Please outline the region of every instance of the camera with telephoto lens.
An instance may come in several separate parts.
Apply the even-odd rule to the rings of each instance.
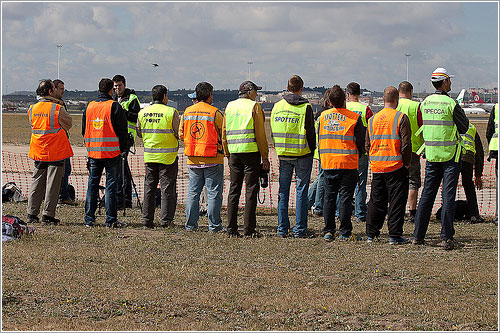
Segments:
[[[262,166],[264,166],[261,163],[261,168],[259,177],[260,179],[260,185],[262,188],[266,188],[268,187],[269,179],[269,170],[263,170]]]

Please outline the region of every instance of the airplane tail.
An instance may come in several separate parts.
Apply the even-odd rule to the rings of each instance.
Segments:
[[[473,98],[475,103],[479,103],[483,104],[485,103],[484,101],[479,95],[472,91]]]
[[[464,101],[463,101],[466,89],[462,89],[457,97],[457,99],[456,99],[459,105],[462,106],[464,105]]]

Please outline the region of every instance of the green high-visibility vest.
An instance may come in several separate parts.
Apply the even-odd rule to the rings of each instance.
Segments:
[[[135,98],[139,104],[140,106],[140,103],[137,96],[134,94],[130,94],[129,97],[129,99],[120,103],[123,108],[128,111],[129,110],[129,106],[132,102]],[[134,141],[136,137],[136,129],[137,123],[136,123],[129,121],[128,122],[128,133],[130,133],[133,135]]]
[[[361,116],[362,121],[365,128],[367,127],[367,123],[366,116],[367,107],[366,105],[359,102],[352,102],[352,101],[346,103],[346,108],[351,111],[357,113]]]
[[[314,152],[314,158],[319,160],[320,159],[319,152],[319,123],[320,117],[318,117],[315,122],[315,125],[316,141],[318,143]]]
[[[461,134],[463,147],[463,154],[467,150],[471,151],[475,154],[476,153],[475,144],[476,127],[469,121],[469,126],[468,130],[465,134]]]
[[[429,96],[422,102],[421,107],[423,122],[423,126],[415,133],[418,135],[423,132],[424,143],[417,153],[420,154],[425,147],[426,161],[433,162],[445,162],[450,160],[455,156],[455,161],[459,162],[460,156],[460,149],[458,149],[460,139],[458,135],[457,128],[453,120],[453,111],[456,103],[453,99],[446,95],[433,94]]]
[[[292,105],[286,102],[287,101],[283,99],[274,105],[271,115],[271,128],[274,146],[278,156],[282,155],[291,156],[300,156],[305,155],[311,152],[308,145],[306,137],[305,122],[306,110],[310,103],[305,103],[298,105]]]
[[[490,141],[489,146],[489,150],[492,151],[498,151],[498,146],[499,126],[499,120],[498,103],[496,103],[494,108],[495,130],[495,131]]]
[[[415,135],[419,128],[417,115],[419,103],[405,98],[400,98],[396,109],[401,112],[406,114],[409,118],[412,135],[411,138],[412,148],[412,152],[416,153],[424,142],[423,138],[421,134]]]
[[[229,102],[225,110],[225,116],[226,118],[225,125],[228,148],[230,153],[242,153],[257,152],[259,151],[256,140],[255,134],[254,123],[252,115],[252,111],[256,104],[256,102],[250,99],[244,98],[239,98],[239,99]]]
[[[174,134],[174,130],[172,125],[174,114],[179,112],[175,108],[161,104],[154,104],[141,110],[138,115],[138,120],[142,135],[144,144],[144,163],[154,163],[171,164],[175,162],[178,152],[178,140]]]

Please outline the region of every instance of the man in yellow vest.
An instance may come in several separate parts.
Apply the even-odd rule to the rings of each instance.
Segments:
[[[368,172],[368,155],[366,154],[360,156],[359,161],[358,174],[359,176],[355,190],[354,197],[354,214],[358,222],[366,222],[367,207],[366,203],[367,199],[367,195],[366,188]],[[347,94],[347,99],[346,108],[351,111],[359,114],[365,130],[366,130],[368,120],[373,116],[373,113],[369,106],[366,105],[359,102],[359,98],[361,94],[360,85],[356,82],[351,82],[346,86]]]
[[[115,228],[121,228],[127,225],[117,220],[117,208],[118,172],[121,158],[126,158],[128,151],[128,144],[127,123],[125,111],[118,102],[113,101],[112,97],[113,89],[113,81],[108,78],[102,78],[99,83],[99,94],[97,99],[89,103],[82,116],[82,132],[89,157],[87,164],[89,176],[85,205],[85,227],[93,227],[96,219],[95,212],[97,208],[99,185],[104,168],[106,173],[105,195],[106,227]]]
[[[486,136],[489,146],[489,151],[488,162],[491,158],[495,159],[495,168],[496,182],[498,185],[498,148],[499,126],[499,105],[500,104],[496,103],[491,110],[486,131]],[[497,203],[495,207],[495,215],[494,224],[498,225],[497,213],[498,209],[498,186],[496,186],[496,198],[495,202]]]
[[[128,125],[129,141],[129,148],[133,145],[136,137],[137,118],[140,110],[140,103],[134,90],[126,87],[126,78],[122,75],[118,74],[113,77],[114,87],[114,93],[113,100],[117,101],[122,106],[126,113]],[[125,160],[124,171],[120,167],[118,178],[119,176],[118,185],[118,209],[123,208],[124,203],[127,208],[132,208],[132,194],[131,175],[126,171],[129,170],[128,160]],[[124,178],[122,172],[126,173]],[[122,201],[125,196],[125,202]]]
[[[412,101],[413,91],[413,87],[411,83],[407,81],[403,81],[398,85],[399,99],[397,110],[402,112],[408,116],[412,133],[411,138],[412,155],[409,170],[409,193],[408,197],[409,211],[410,214],[408,220],[409,223],[414,223],[414,220],[416,212],[419,187],[421,187],[421,169],[420,156],[416,153],[424,142],[422,135],[414,135],[423,124],[421,111],[420,108],[420,102]]]
[[[279,102],[275,103],[271,115],[271,127],[274,146],[279,159],[279,186],[278,209],[278,221],[277,234],[281,237],[287,237],[290,226],[288,211],[290,189],[294,168],[296,177],[296,224],[293,230],[295,238],[309,238],[315,235],[307,229],[308,207],[308,190],[312,168],[313,154],[316,147],[316,139],[312,106],[302,95],[304,83],[300,76],[294,74],[288,81],[287,92]]]
[[[423,121],[423,125],[419,131],[423,132],[424,145],[417,153],[425,148],[426,164],[424,186],[416,212],[413,245],[419,245],[423,244],[435,198],[442,182],[442,197],[443,207],[441,217],[442,230],[440,236],[442,240],[441,244],[444,250],[451,250],[455,248],[456,243],[453,237],[455,233],[453,224],[456,204],[455,199],[458,180],[461,167],[460,155],[462,150],[459,135],[466,133],[469,127],[469,122],[463,110],[448,94],[451,89],[451,75],[443,68],[438,68],[431,74],[431,81],[436,90],[434,94],[430,95],[422,102],[421,106]]]
[[[45,197],[42,219],[43,224],[57,224],[61,221],[55,218],[56,208],[62,180],[65,168],[65,160],[74,155],[66,133],[72,126],[72,119],[55,95],[55,87],[52,81],[47,79],[40,82],[36,91],[39,101],[28,108],[28,114],[32,131],[29,152],[29,157],[34,160],[34,166],[33,179],[28,198],[27,215],[29,223],[37,222],[41,204]]]
[[[261,158],[263,170],[269,170],[268,147],[264,124],[265,120],[264,113],[260,105],[256,100],[257,96],[257,91],[263,89],[250,81],[244,81],[239,88],[239,98],[228,103],[225,112],[222,138],[224,147],[225,155],[229,157],[229,162],[231,184],[229,190],[227,211],[228,223],[227,232],[229,236],[239,236],[237,220],[239,201],[244,180],[246,185],[244,220],[244,236],[251,237],[260,237],[261,233],[256,230],[256,217],[257,197],[259,190],[259,177],[261,170]]]
[[[201,82],[195,87],[197,103],[187,108],[181,118],[179,129],[179,139],[184,141],[184,154],[188,157],[187,164],[189,175],[189,182],[186,203],[186,221],[185,228],[189,231],[194,231],[198,229],[200,193],[205,185],[207,187],[208,197],[208,216],[210,232],[222,232],[223,228],[220,213],[224,183],[224,166],[223,162],[224,152],[222,143],[223,113],[215,107],[211,105],[213,101],[213,86],[207,82]]]
[[[385,88],[383,97],[384,103],[384,108],[378,112],[369,120],[365,143],[366,149],[369,153],[370,165],[373,175],[370,198],[368,205],[366,227],[367,241],[372,242],[379,239],[380,232],[386,216],[389,233],[389,244],[394,245],[409,243],[409,238],[402,238],[405,212],[409,189],[408,172],[412,156],[411,151],[411,131],[410,122],[407,115],[397,110],[398,100],[398,90],[393,86]]]
[[[171,225],[176,211],[177,199],[176,187],[178,170],[178,142],[179,116],[178,112],[175,108],[168,106],[167,88],[162,85],[155,85],[152,89],[152,95],[153,103],[139,112],[138,118],[137,135],[143,138],[144,148],[145,176],[144,189],[143,216],[143,223],[146,228],[154,228],[154,215],[156,204],[156,190],[159,181],[161,192],[161,205],[160,224],[163,228]]]

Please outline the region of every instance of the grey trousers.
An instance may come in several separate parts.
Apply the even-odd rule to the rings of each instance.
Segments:
[[[32,182],[28,199],[27,213],[36,216],[40,213],[40,208],[42,201],[45,198],[44,206],[42,214],[51,217],[55,217],[56,208],[58,201],[61,184],[65,169],[65,161],[55,162],[43,162],[35,161],[35,165],[33,173],[33,182]]]
[[[146,226],[154,226],[154,215],[156,204],[156,189],[159,181],[161,192],[161,204],[160,225],[168,225],[174,218],[176,209],[177,199],[176,187],[178,170],[178,158],[176,158],[175,162],[169,165],[158,163],[145,163],[145,170],[144,194],[143,211],[143,224]]]

